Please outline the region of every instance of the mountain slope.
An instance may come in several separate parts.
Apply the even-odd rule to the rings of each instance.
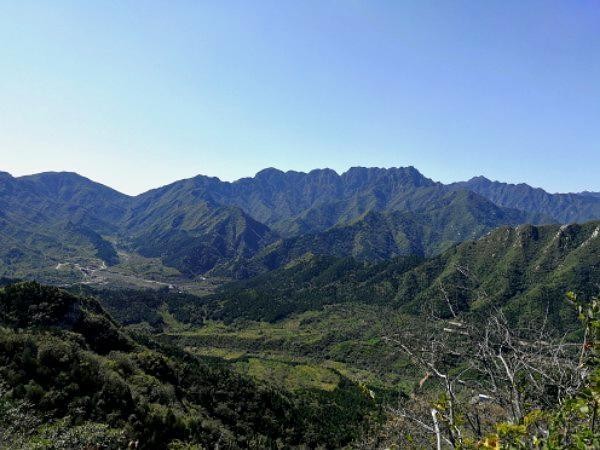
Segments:
[[[540,319],[548,306],[548,315],[558,326],[561,321],[561,315],[567,311],[563,298],[565,291],[572,290],[589,297],[595,294],[600,284],[600,222],[595,221],[581,225],[545,226],[522,225],[515,228],[501,227],[477,241],[463,243],[428,261],[401,280],[401,286],[395,299],[407,310],[418,311],[428,299],[436,299],[437,305],[448,313],[447,300],[454,306],[455,310],[484,311],[493,306],[503,305],[515,320],[525,320]]]
[[[456,243],[470,239],[474,239],[501,225],[515,225],[526,222],[530,216],[519,211],[499,207],[474,193],[467,191],[454,191],[430,198],[419,207],[414,206],[414,211],[396,211],[382,212],[370,211],[347,225],[333,227],[326,231],[280,240],[264,248],[247,261],[236,261],[220,273],[242,277],[274,269],[306,254],[325,255],[340,257],[352,257],[358,260],[376,262],[403,255],[431,256],[439,253]]]
[[[193,195],[209,197],[217,203],[239,207],[251,216],[284,236],[324,230],[342,221],[351,220],[372,209],[385,209],[393,198],[410,196],[410,193],[422,187],[435,186],[434,182],[422,176],[416,169],[410,167],[393,169],[361,168],[353,168],[341,175],[330,169],[320,169],[305,173],[290,171],[285,173],[276,169],[266,169],[258,172],[254,178],[244,178],[232,183],[223,182],[216,178],[201,176],[176,182],[162,189],[169,191],[190,191]]]
[[[214,318],[229,321],[242,318],[266,320],[278,320],[294,313],[321,307],[328,304],[351,302],[368,303],[383,303],[412,314],[434,309],[439,317],[451,317],[450,304],[455,313],[485,314],[490,308],[505,307],[508,315],[516,321],[527,323],[541,319],[547,313],[557,330],[576,322],[571,309],[563,301],[565,292],[571,290],[589,296],[596,293],[600,282],[600,222],[591,222],[583,225],[502,227],[477,240],[458,244],[440,255],[419,264],[419,260],[402,258],[373,265],[353,261],[310,256],[292,262],[276,270],[246,282],[225,287],[218,293],[204,300],[212,312]]]
[[[25,176],[14,179],[20,186],[22,190],[30,192],[37,197],[46,201],[47,205],[40,203],[40,212],[50,216],[58,216],[67,217],[72,222],[86,226],[104,234],[110,234],[114,233],[127,210],[130,197],[98,183],[92,181],[75,173],[67,172],[47,172],[34,175]]]
[[[176,268],[183,273],[190,275],[205,273],[219,264],[239,258],[248,258],[269,243],[275,240],[276,236],[269,228],[251,217],[239,208],[230,206],[221,206],[205,193],[195,189],[193,180],[186,181],[160,188],[138,196],[134,201],[125,222],[126,233],[135,250],[147,257],[160,257],[165,264]]]
[[[77,270],[59,274],[55,268],[64,265],[93,269],[119,263],[118,250],[155,259],[156,264],[170,266],[186,276],[213,273],[245,276],[278,266],[307,252],[352,257],[374,261],[405,254],[435,255],[457,242],[477,237],[494,227],[522,223],[541,223],[600,216],[600,200],[592,193],[553,195],[524,186],[502,185],[500,191],[481,180],[446,186],[428,179],[412,167],[387,169],[355,167],[340,175],[328,168],[304,173],[265,169],[252,178],[245,178],[231,183],[203,176],[179,181],[134,197],[127,196],[73,173],[48,173],[16,178],[0,172],[0,275],[32,277],[54,281],[56,277],[77,277]]]
[[[551,194],[539,188],[534,188],[526,184],[511,184],[492,181],[484,177],[475,177],[468,181],[452,184],[450,188],[468,189],[481,195],[498,205],[534,213],[543,214],[552,218],[559,223],[583,222],[600,218],[600,198],[597,193],[563,194]]]
[[[1,172],[0,177],[0,232],[3,238],[0,244],[0,274],[18,277],[28,277],[34,274],[38,278],[49,280],[62,275],[54,269],[65,263],[87,267],[100,267],[102,262],[108,266],[118,264],[119,258],[114,243],[117,242],[127,250],[139,252],[143,256],[161,258],[165,264],[176,268],[186,275],[204,273],[220,263],[242,257],[249,257],[276,237],[271,231],[238,208],[219,205],[207,197],[198,197],[194,191],[160,189],[132,198],[72,173],[48,173],[16,178]]]
[[[117,230],[118,226],[114,221],[123,215],[126,207],[127,197],[110,189],[73,174],[41,174],[37,176],[15,178],[5,173],[0,173],[0,259],[0,273],[11,276],[22,276],[37,272],[53,270],[56,265],[68,259],[77,262],[85,260],[102,260],[108,265],[116,263],[116,252],[112,244],[104,239],[100,233],[111,233]]]
[[[299,445],[341,447],[359,432],[363,415],[372,408],[372,402],[349,382],[348,393],[354,402],[352,410],[343,409],[336,402],[343,401],[338,392],[320,398],[308,392],[302,395],[285,394],[266,386],[259,386],[220,363],[195,357],[181,350],[162,346],[143,335],[126,335],[106,314],[95,300],[77,297],[60,290],[31,283],[21,283],[0,288],[0,447],[19,449],[37,448],[45,442],[58,448],[95,448],[103,441],[103,448],[127,448],[130,441],[137,441],[136,447],[143,449],[166,448],[187,448],[223,446],[227,448],[279,448]]]
[[[188,190],[196,195],[209,197],[218,204],[236,206],[285,237],[290,237],[323,231],[337,225],[347,225],[370,211],[415,211],[426,208],[431,202],[435,202],[453,190],[469,190],[479,194],[501,207],[521,210],[528,214],[527,221],[537,223],[549,222],[578,215],[587,220],[600,217],[600,211],[577,212],[584,204],[594,201],[583,194],[563,194],[575,199],[561,202],[553,208],[536,208],[518,201],[512,202],[498,202],[474,183],[466,182],[446,186],[425,177],[412,166],[386,169],[354,167],[339,175],[331,169],[317,169],[307,173],[290,171],[284,172],[271,168],[260,171],[252,178],[244,178],[231,183],[214,178],[202,176],[176,182],[162,189],[183,191]]]

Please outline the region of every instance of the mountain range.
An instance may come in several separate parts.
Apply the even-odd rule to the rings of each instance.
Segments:
[[[434,256],[456,243],[477,238],[502,225],[584,222],[600,218],[600,197],[597,193],[553,194],[521,184],[517,185],[493,182],[479,176],[466,182],[445,185],[431,180],[412,167],[386,169],[355,167],[340,175],[329,169],[319,169],[306,173],[265,168],[252,178],[244,178],[234,182],[225,182],[213,177],[201,176],[183,180],[131,197],[73,173],[51,172],[21,177],[0,172],[0,274],[10,276],[56,277],[56,267],[69,264],[82,268],[117,267],[130,255],[138,255],[178,271],[182,276],[213,275],[242,278],[276,268],[307,253],[341,257],[348,256],[367,261],[378,261],[401,255]]]
[[[600,218],[594,219],[600,200],[598,193],[550,194],[522,185],[507,185],[478,178],[449,185],[433,182],[413,168],[381,169],[354,168],[341,175],[322,169],[306,174],[269,169],[232,183],[201,176],[181,181],[131,197],[72,173],[47,173],[17,178],[0,173],[0,447],[18,448],[144,448],[388,448],[387,425],[407,436],[405,448],[415,448],[413,437],[419,428],[400,422],[391,408],[404,407],[421,420],[431,417],[428,404],[439,405],[445,386],[398,348],[397,341],[413,352],[446,339],[452,350],[435,352],[448,374],[463,373],[474,346],[463,337],[498,316],[521,334],[519,344],[537,349],[552,338],[575,350],[573,362],[580,361],[582,309],[574,308],[577,297],[593,305],[600,281]],[[490,412],[480,435],[492,433],[509,415],[504,403],[491,397]],[[44,280],[62,289],[3,277]],[[424,436],[417,447],[430,449],[432,440]],[[519,389],[526,389],[530,379],[519,374]],[[468,400],[481,391],[478,377],[475,390],[462,397]],[[551,364],[566,368],[567,360],[553,358]],[[514,382],[501,389],[514,392]],[[543,392],[554,387],[552,378]]]

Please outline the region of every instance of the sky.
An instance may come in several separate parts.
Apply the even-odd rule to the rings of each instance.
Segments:
[[[600,0],[404,1],[400,0],[154,1],[52,1],[4,0],[0,2],[0,169],[16,176],[50,170],[74,171],[131,195],[183,178],[205,173],[228,181],[252,175],[264,167],[304,171],[327,167],[342,172],[353,166],[414,166],[426,176],[445,183],[480,176],[513,183],[524,182],[553,192],[600,191]]]

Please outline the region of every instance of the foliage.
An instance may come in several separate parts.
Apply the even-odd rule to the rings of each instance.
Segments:
[[[549,311],[548,319],[559,330],[575,330],[577,326],[576,314],[560,300],[562,293],[571,287],[583,295],[590,295],[594,286],[600,282],[600,238],[598,221],[582,225],[503,227],[478,240],[462,243],[433,258],[423,261],[417,257],[401,257],[374,265],[354,260],[308,255],[293,261],[280,268],[246,281],[225,286],[212,295],[200,299],[197,304],[206,310],[206,317],[227,322],[242,319],[277,321],[299,312],[321,308],[326,305],[343,303],[392,304],[403,312],[417,315],[423,313],[425,305],[432,305],[438,316],[447,318],[451,316],[448,304],[458,313],[473,313],[482,318],[487,317],[492,309],[502,306],[508,318],[522,324],[533,322],[540,323]]]
[[[120,432],[129,440],[139,440],[140,448],[164,448],[185,443],[209,447],[218,442],[229,448],[248,447],[269,448],[277,445],[320,444],[335,448],[346,443],[360,432],[361,424],[372,407],[370,399],[359,390],[349,399],[345,389],[343,395],[336,391],[328,398],[308,393],[301,395],[286,394],[273,387],[259,386],[225,366],[197,358],[179,349],[159,344],[146,335],[126,336],[93,300],[76,297],[63,291],[30,283],[6,286],[0,293],[1,316],[0,341],[0,377],[8,389],[2,400],[14,405],[31,404],[41,421],[32,425],[32,433],[20,437],[12,433],[2,437],[6,443],[23,438],[25,448],[50,435],[64,439],[89,439],[118,437]],[[58,424],[51,430],[46,427],[51,424]],[[324,424],[320,417],[328,417]]]
[[[584,326],[585,335],[580,354],[580,363],[584,368],[585,382],[575,395],[566,398],[554,409],[542,411],[534,410],[527,414],[520,424],[501,423],[497,425],[497,434],[488,439],[497,440],[501,448],[508,448],[575,449],[591,449],[600,447],[600,427],[598,423],[600,411],[600,299],[594,297],[589,301],[581,300],[574,292],[568,292],[568,298],[578,311],[578,316]]]
[[[341,257],[352,257],[360,261],[378,262],[404,255],[429,256],[439,254],[456,243],[480,237],[486,232],[500,225],[517,224],[524,220],[518,211],[503,210],[474,194],[467,191],[458,191],[434,196],[421,206],[412,205],[410,210],[380,212],[372,210],[347,223],[341,223],[323,232],[303,234],[299,236],[281,240],[263,249],[249,259],[237,260],[212,272],[234,276],[239,278],[275,269],[308,253],[319,255]]]
[[[352,259],[338,259],[327,257],[309,256],[284,267],[247,281],[226,286],[213,295],[201,299],[208,309],[210,318],[227,322],[242,319],[259,320],[272,322],[284,319],[295,313],[318,309],[330,304],[355,302],[366,303],[384,303],[395,293],[396,277],[417,265],[421,260],[417,257],[401,257],[379,265],[372,265],[359,262]]]
[[[393,413],[400,419],[397,441],[418,445],[430,445],[438,439],[437,448],[476,449],[484,448],[497,449],[591,449],[600,446],[600,431],[597,417],[600,410],[600,375],[598,339],[600,335],[600,302],[595,298],[583,302],[573,293],[568,293],[569,299],[577,308],[585,330],[583,342],[577,347],[541,331],[530,330],[538,336],[531,344],[509,324],[493,318],[480,326],[481,334],[463,317],[448,322],[442,332],[436,336],[422,339],[431,342],[431,351],[422,349],[428,345],[418,342],[398,343],[427,372],[416,388],[420,392]],[[424,384],[429,384],[432,388],[423,390]],[[494,322],[499,327],[494,331]]]

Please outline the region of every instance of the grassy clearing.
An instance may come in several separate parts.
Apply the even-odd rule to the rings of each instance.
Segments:
[[[250,359],[238,361],[235,365],[240,372],[245,373],[262,382],[272,384],[293,391],[312,389],[316,389],[326,391],[334,391],[338,386],[340,378],[333,370],[312,364],[291,364],[287,362],[255,358],[248,358]]]
[[[203,356],[216,357],[224,359],[228,361],[236,360],[241,358],[248,354],[244,351],[234,350],[224,348],[214,347],[186,347],[185,350],[198,355]]]
[[[147,258],[135,253],[131,253],[118,250],[119,264],[110,268],[124,275],[138,276],[155,280],[160,279],[176,278],[181,276],[180,272],[173,268],[165,266],[159,258]]]
[[[366,305],[336,305],[317,311],[304,312],[283,321],[274,323],[247,321],[230,324],[211,321],[200,327],[191,327],[173,322],[166,316],[169,329],[164,336],[197,354],[222,358],[234,363],[238,369],[261,381],[272,382],[291,390],[310,388],[324,390],[335,389],[336,379],[343,376],[367,386],[386,391],[407,391],[420,376],[405,355],[400,354],[383,340],[385,336],[412,325],[412,319],[390,309]]]

